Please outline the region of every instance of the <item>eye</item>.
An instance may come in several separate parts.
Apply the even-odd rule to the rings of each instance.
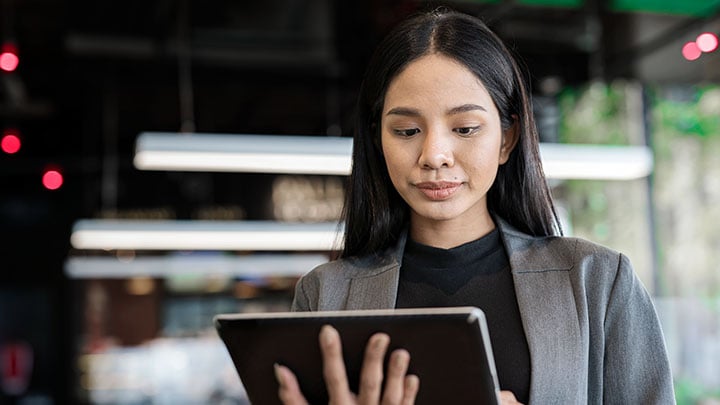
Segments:
[[[408,129],[395,129],[394,132],[397,135],[408,137],[418,134],[421,131],[417,128],[412,128]]]
[[[452,130],[462,136],[469,136],[473,134],[479,130],[480,126],[475,126],[471,127],[460,127]]]

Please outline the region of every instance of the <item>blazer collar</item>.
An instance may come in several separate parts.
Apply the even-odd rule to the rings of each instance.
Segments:
[[[502,219],[495,217],[495,222],[507,252],[514,282],[519,309],[530,352],[532,375],[530,391],[530,403],[555,403],[562,398],[577,398],[581,403],[582,394],[586,387],[586,377],[577,375],[577,365],[582,363],[586,355],[581,349],[587,346],[587,333],[581,333],[578,311],[569,274],[573,266],[574,247],[566,238],[552,237],[534,237],[521,232]],[[349,289],[345,308],[350,309],[372,309],[395,308],[401,263],[407,235],[405,231],[396,245],[383,254],[355,261],[348,267]]]
[[[399,281],[399,272],[407,236],[407,229],[400,236],[396,245],[380,254],[360,259],[353,259],[345,269],[347,278],[351,279],[349,294],[346,306],[354,308],[394,308],[397,296]],[[524,283],[516,278],[518,274],[558,270],[567,271],[573,266],[572,251],[568,249],[567,242],[563,242],[561,238],[550,237],[546,238],[538,238],[523,233],[501,218],[494,216],[493,218],[500,232],[509,260],[515,283]]]
[[[502,218],[494,217],[495,222],[499,229],[510,263],[512,273],[539,272],[553,270],[568,270],[573,267],[573,249],[568,249],[567,240],[559,237],[535,237],[521,232]]]

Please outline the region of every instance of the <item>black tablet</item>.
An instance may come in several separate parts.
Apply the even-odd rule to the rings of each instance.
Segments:
[[[320,329],[325,323],[334,326],[340,334],[350,387],[356,392],[366,343],[371,335],[382,330],[390,336],[389,354],[394,348],[406,348],[411,356],[409,372],[418,376],[421,383],[415,404],[475,404],[498,404],[499,387],[484,313],[476,307],[454,307],[450,308],[435,308],[302,312],[285,312],[222,314],[214,316],[214,324],[227,349],[252,405],[279,404],[277,383],[274,376],[273,364],[278,363],[289,367],[296,375],[304,394],[311,404],[327,404],[327,393],[322,375],[322,364],[318,338]]]

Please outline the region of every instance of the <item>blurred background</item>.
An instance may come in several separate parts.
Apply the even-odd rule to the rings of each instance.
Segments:
[[[655,302],[665,331],[679,404],[720,404],[720,105],[719,0],[475,0],[471,1],[193,0],[0,0],[0,282],[0,404],[245,404],[244,390],[212,325],[212,316],[220,312],[287,311],[297,277],[337,252],[336,223],[341,208],[355,98],[369,53],[391,26],[412,12],[443,4],[481,17],[504,39],[526,64],[542,141],[542,156],[567,234],[588,238],[626,253]],[[287,164],[326,153],[331,157],[301,168]],[[139,160],[147,152],[159,152],[165,161]],[[170,154],[179,152],[179,163],[168,163]],[[287,149],[279,158],[267,155],[277,149]],[[271,165],[251,166],[256,158]]]

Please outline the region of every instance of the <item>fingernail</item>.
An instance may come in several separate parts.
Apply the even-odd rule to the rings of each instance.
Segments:
[[[398,365],[399,364],[409,363],[410,359],[410,355],[408,351],[404,349],[398,349],[393,352],[393,353],[394,358]]]
[[[375,337],[374,347],[377,349],[380,349],[388,343],[389,343],[389,336],[388,336],[384,334],[381,334]]]
[[[280,366],[276,363],[274,363],[273,366],[275,377],[277,381],[281,386],[282,384],[282,379],[280,370]]]
[[[320,342],[323,346],[327,346],[331,344],[332,343],[333,335],[337,333],[333,327],[329,325],[324,325],[321,330],[320,335]]]

